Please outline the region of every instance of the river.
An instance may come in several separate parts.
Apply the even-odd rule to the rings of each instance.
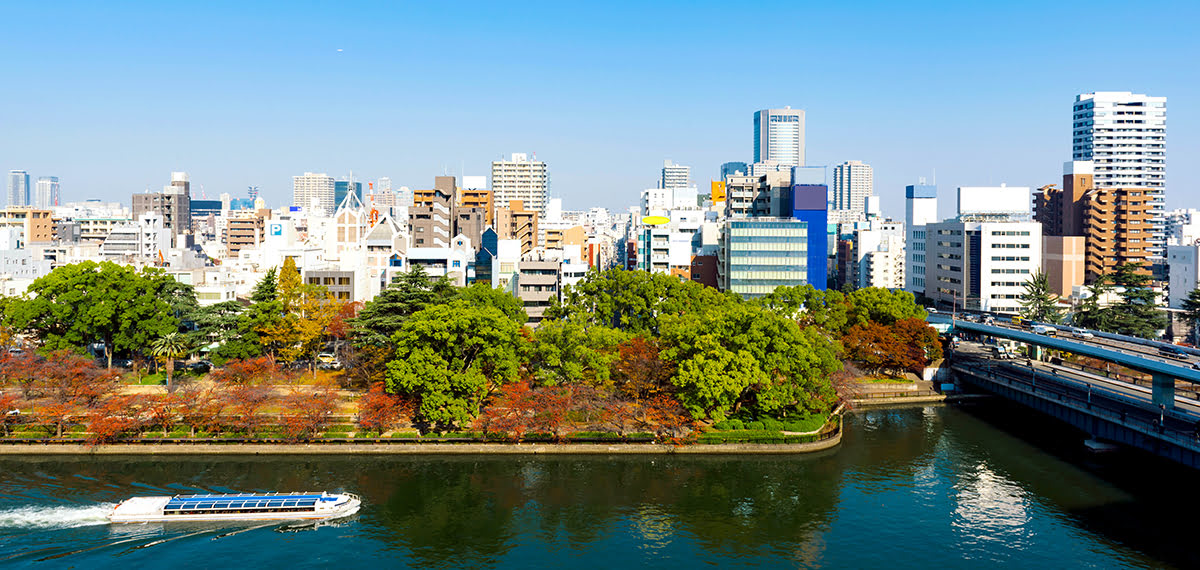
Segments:
[[[760,567],[783,568],[933,568],[1198,567],[1200,563],[1185,525],[1195,517],[1195,473],[1135,454],[1095,458],[1080,451],[1078,435],[1018,408],[994,403],[961,407],[929,406],[853,412],[848,418],[843,446],[832,451],[800,456],[625,456],[451,457],[447,456],[281,457],[0,457],[0,567],[160,568],[331,568],[483,568]],[[277,523],[234,525],[196,523],[108,525],[102,516],[114,503],[129,496],[179,493],[292,490],[350,491],[363,496],[363,510],[350,519],[319,527]]]

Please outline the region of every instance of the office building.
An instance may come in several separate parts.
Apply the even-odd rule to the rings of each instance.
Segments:
[[[1100,188],[1144,188],[1152,227],[1147,249],[1151,257],[1160,257],[1165,254],[1165,236],[1163,224],[1165,205],[1165,156],[1166,98],[1128,92],[1097,92],[1078,95],[1073,105],[1073,161],[1091,161],[1094,165],[1095,187]]]
[[[794,110],[789,107],[782,109],[766,109],[754,113],[754,163],[763,163],[772,162],[787,166],[805,166],[805,115],[803,110]]]
[[[33,207],[41,209],[48,209],[58,205],[60,197],[60,187],[58,177],[49,176],[37,178],[36,189],[34,194]]]
[[[132,215],[135,220],[141,220],[144,214],[150,213],[159,215],[164,229],[173,234],[189,232],[191,227],[190,183],[188,176],[185,172],[171,172],[171,183],[163,188],[161,193],[153,193],[149,192],[132,195]]]
[[[10,207],[30,206],[30,176],[25,170],[12,170],[9,174],[7,190],[7,205]]]
[[[1168,245],[1192,245],[1200,241],[1200,210],[1190,209],[1178,209],[1167,212],[1164,217]]]
[[[1042,243],[1041,226],[1038,222],[997,220],[991,221],[971,221],[960,219],[926,224],[928,254],[926,296],[948,308],[1016,314],[1021,310],[1020,299],[1025,290],[1024,286],[1042,266]]]
[[[426,248],[449,248],[453,227],[453,211],[455,207],[456,179],[452,176],[437,176],[433,188],[414,191],[414,204],[409,210],[409,227],[413,247]]]
[[[827,203],[828,186],[824,184],[794,184],[791,189],[792,207],[791,217],[806,224],[805,240],[807,283],[819,290],[826,290],[828,282],[828,265],[830,249]]]
[[[25,244],[52,241],[54,237],[52,214],[51,210],[36,209],[25,206],[3,208],[0,212],[0,229],[14,228],[20,231]]]
[[[323,173],[318,174],[306,172],[303,176],[293,176],[293,205],[301,207],[310,213],[328,216],[332,215],[337,204],[335,200],[335,179]]]
[[[510,160],[492,161],[491,181],[493,196],[496,204],[504,205],[516,200],[522,202],[526,208],[544,215],[549,197],[549,180],[546,162],[529,159],[525,153],[513,153]]]
[[[1183,303],[1191,292],[1200,287],[1200,245],[1192,244],[1185,245],[1172,245],[1167,248],[1167,259],[1169,270],[1168,304],[1171,309],[1183,309]]]
[[[846,211],[851,212],[861,220],[866,220],[866,207],[867,199],[873,195],[873,169],[860,161],[848,161],[834,167],[833,180],[831,211]]]
[[[539,235],[538,231],[539,213],[535,210],[526,208],[520,200],[512,200],[505,206],[496,207],[495,224],[499,240],[514,240],[520,243],[520,253],[523,257],[539,245],[538,241]]]
[[[670,160],[665,160],[660,179],[659,188],[680,188],[690,186],[690,167],[681,165],[675,164]]]
[[[757,218],[725,220],[718,257],[717,277],[721,291],[731,291],[745,298],[761,297],[770,293],[780,286],[801,286],[808,283],[810,273],[808,245],[809,223],[795,219],[761,217]],[[824,267],[825,261],[823,255],[819,263]],[[819,232],[824,240],[822,228]]]

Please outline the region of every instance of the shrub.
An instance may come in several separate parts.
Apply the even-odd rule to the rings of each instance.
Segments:
[[[783,424],[781,421],[774,419],[765,419],[761,422],[763,425],[763,429],[770,431],[782,431],[784,428]]]
[[[746,422],[743,429],[750,430],[761,431],[766,429],[762,421],[758,421]]]
[[[391,438],[415,439],[422,437],[418,432],[396,432],[391,435]]]

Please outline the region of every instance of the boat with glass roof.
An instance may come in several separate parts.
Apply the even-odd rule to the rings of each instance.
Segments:
[[[361,505],[361,499],[356,495],[349,493],[334,494],[323,492],[301,492],[297,493],[261,493],[205,494],[165,496],[132,497],[116,505],[108,517],[112,523],[166,522],[173,521],[298,520],[331,519],[348,516],[357,512]]]

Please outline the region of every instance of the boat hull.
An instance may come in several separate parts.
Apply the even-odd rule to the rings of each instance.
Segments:
[[[361,508],[361,501],[354,494],[335,495],[340,499],[334,504],[326,504],[319,502],[313,510],[260,510],[245,512],[250,509],[238,509],[243,512],[205,512],[164,514],[162,506],[169,501],[170,497],[136,497],[117,505],[108,517],[111,523],[137,523],[239,521],[298,521],[329,520],[347,517],[356,513]]]

